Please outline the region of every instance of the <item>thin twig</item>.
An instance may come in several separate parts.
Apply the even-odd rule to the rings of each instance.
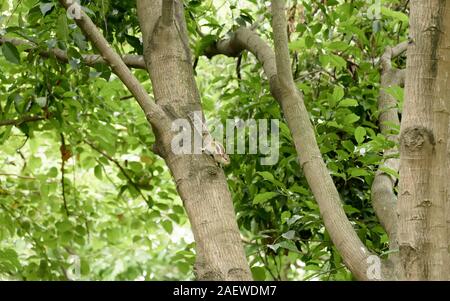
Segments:
[[[10,126],[10,125],[14,126],[18,126],[24,123],[31,122],[39,121],[47,119],[45,117],[37,116],[25,116],[23,117],[14,119],[6,120],[0,120],[0,126]]]
[[[0,176],[15,177],[20,179],[29,180],[37,180],[36,178],[27,176],[23,176],[15,174],[4,173],[0,173]]]
[[[151,203],[149,201],[142,192],[138,185],[136,184],[128,174],[124,168],[119,162],[97,147],[91,142],[87,140],[83,140],[83,142],[90,146],[92,149],[99,153],[111,162],[115,164],[128,181],[137,191],[141,196],[147,204]]]
[[[65,189],[65,159],[66,161],[65,154],[66,150],[67,152],[64,135],[62,133],[60,134],[61,140],[61,181],[62,191],[62,195],[65,211],[67,216],[70,216],[70,213],[68,209],[66,196]]]

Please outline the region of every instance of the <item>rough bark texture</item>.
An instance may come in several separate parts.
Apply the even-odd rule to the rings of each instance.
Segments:
[[[231,197],[223,170],[219,167],[211,157],[204,155],[174,155],[170,147],[171,136],[168,132],[157,132],[157,138],[158,146],[157,151],[165,160],[176,182],[178,191],[184,203],[192,228],[196,243],[197,259],[195,270],[198,280],[251,280],[251,275],[243,249]],[[178,1],[162,1],[146,0],[137,0],[138,13],[144,42],[144,57],[150,76],[156,101],[167,113],[172,119],[187,118],[187,113],[201,110],[200,96],[195,83],[182,4]]]
[[[410,3],[411,12],[410,19],[410,34],[412,41],[408,51],[405,99],[400,142],[400,151],[401,157],[398,208],[399,219],[398,230],[398,240],[400,252],[402,280],[449,280],[450,262],[448,244],[448,228],[446,212],[448,211],[448,181],[447,148],[449,124],[449,109],[450,93],[449,89],[450,53],[450,0],[415,0]]]

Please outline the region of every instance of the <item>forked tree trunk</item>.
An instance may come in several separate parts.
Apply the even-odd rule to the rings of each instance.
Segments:
[[[398,269],[400,279],[409,280],[450,280],[449,235],[448,229],[449,211],[448,189],[449,177],[447,146],[449,135],[449,112],[450,92],[449,88],[450,58],[450,0],[415,0],[410,2],[410,30],[411,42],[408,48],[404,107],[400,141],[400,178],[398,202],[398,239],[401,265]]]
[[[173,134],[169,130],[156,132],[157,142],[156,152],[164,158],[175,180],[179,194],[184,203],[192,228],[196,242],[197,260],[195,267],[197,279],[204,280],[251,280],[251,275],[243,248],[230,193],[227,186],[227,182],[223,171],[211,158],[205,155],[175,155],[171,149],[171,141]],[[195,111],[201,111],[201,103],[194,76],[189,47],[183,7],[181,1],[164,0],[164,6],[160,0],[137,0],[137,7],[144,44],[144,58],[151,78],[155,100],[172,119],[187,118],[187,113]],[[162,6],[165,10],[161,18]]]

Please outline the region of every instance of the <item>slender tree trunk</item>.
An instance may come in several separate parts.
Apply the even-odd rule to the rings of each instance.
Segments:
[[[400,253],[402,280],[450,280],[450,262],[448,244],[448,190],[449,176],[447,148],[449,125],[449,110],[450,92],[449,88],[450,56],[450,0],[415,0],[410,2],[410,35],[412,40],[407,54],[408,58],[406,76],[404,112],[401,128],[400,147],[401,160],[400,165],[400,177],[398,207],[398,240]]]
[[[175,155],[171,149],[171,141],[173,134],[169,130],[156,132],[157,142],[156,152],[164,158],[176,182],[178,191],[186,209],[192,228],[196,242],[197,260],[195,267],[197,279],[204,280],[251,280],[251,275],[243,248],[230,193],[227,186],[227,182],[223,171],[212,158],[206,155]],[[187,118],[187,114],[194,111],[201,111],[201,103],[194,77],[182,2],[178,1],[164,0],[137,0],[138,13],[144,42],[144,58],[151,78],[155,100],[172,119]]]

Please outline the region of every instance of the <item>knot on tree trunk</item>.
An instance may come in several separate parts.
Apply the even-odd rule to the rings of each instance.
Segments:
[[[435,145],[435,141],[434,136],[431,130],[425,127],[420,126],[418,127],[411,127],[404,130],[401,136],[401,146],[407,151],[411,153],[420,152],[424,150],[429,147],[433,147]]]

